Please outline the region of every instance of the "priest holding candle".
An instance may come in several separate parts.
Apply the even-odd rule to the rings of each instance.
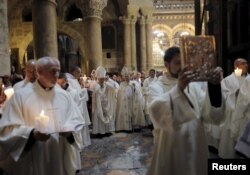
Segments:
[[[233,122],[233,114],[236,109],[236,106],[239,92],[244,80],[245,80],[248,75],[248,64],[246,59],[242,58],[237,58],[234,62],[234,72],[233,72],[228,76],[223,79],[221,83],[222,91],[224,95],[226,100],[225,102],[226,106],[225,114],[225,120],[222,126],[221,127],[221,132],[219,146],[218,150],[219,152],[219,156],[222,158],[236,158],[239,156],[235,154],[235,149],[234,149],[236,142],[237,141],[233,138],[232,134],[234,130],[232,126]]]
[[[69,158],[72,152],[81,147],[81,138],[78,134],[85,122],[69,94],[59,87],[55,86],[60,70],[60,64],[57,58],[43,57],[36,62],[36,68],[38,75],[37,81],[30,86],[25,87],[16,92],[7,104],[0,123],[0,147],[2,152],[0,154],[0,160],[5,159],[7,163],[2,163],[2,167],[7,174],[30,175],[70,175],[75,174],[76,168],[76,162],[69,161]],[[3,157],[2,151],[5,153],[5,157]]]

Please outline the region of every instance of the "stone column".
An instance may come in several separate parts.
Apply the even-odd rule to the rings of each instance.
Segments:
[[[57,5],[56,0],[33,0],[32,11],[33,26],[34,46],[36,58],[40,58],[44,56],[49,56],[53,57],[58,58],[58,54],[57,33],[57,22],[56,7]]]
[[[152,17],[147,17],[146,20],[146,48],[147,52],[146,50],[147,54],[147,69],[153,68],[153,64],[152,51],[152,44],[153,46],[152,39]]]
[[[124,66],[129,67],[127,68],[131,69],[131,37],[130,24],[131,20],[125,17],[125,16],[121,18],[122,21],[124,25],[123,31],[124,29],[124,50],[123,48],[124,54],[123,54],[124,56]]]
[[[131,29],[131,66],[132,70],[137,70],[137,61],[136,46],[136,31],[135,24],[137,20],[134,15],[133,17],[132,15],[131,21],[131,25],[130,23]]]
[[[146,41],[146,35],[145,20],[144,16],[141,16],[140,21],[140,47],[141,45],[140,50],[140,55],[141,57],[140,64],[141,62],[140,67],[140,71],[146,71],[147,59]]]
[[[86,47],[87,53],[86,51],[86,56],[88,60],[88,72],[90,72],[94,69],[103,64],[102,40],[101,29],[101,23],[102,19],[101,17],[103,8],[107,6],[107,0],[82,0],[76,5],[82,9],[84,20],[83,18],[84,25],[86,29],[85,32],[86,43]]]
[[[7,10],[7,0],[0,0],[0,32],[1,30],[0,35],[0,76],[6,75],[10,75],[10,59],[9,52],[8,35],[8,31]]]

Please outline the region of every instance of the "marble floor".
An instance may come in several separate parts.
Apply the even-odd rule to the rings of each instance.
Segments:
[[[137,132],[128,133],[124,132],[115,133],[111,136],[100,138],[92,138],[92,145],[88,146],[81,154],[82,164],[82,170],[76,175],[145,175],[151,159],[153,144],[153,138],[150,129],[142,129],[141,131]]]

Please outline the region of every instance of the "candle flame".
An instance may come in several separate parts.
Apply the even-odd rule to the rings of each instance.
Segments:
[[[237,66],[236,69],[234,71],[236,76],[238,76],[238,77],[242,75],[242,69],[239,69]]]
[[[44,110],[41,110],[40,116],[44,116]]]

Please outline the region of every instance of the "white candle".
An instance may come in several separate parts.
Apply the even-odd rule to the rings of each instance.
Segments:
[[[234,71],[235,75],[238,77],[240,77],[242,74],[242,69],[240,69],[237,67]]]
[[[14,93],[14,89],[12,88],[8,88],[4,90],[4,92],[7,97],[6,101],[7,100],[9,100],[12,96]]]
[[[36,119],[38,123],[38,128],[37,129],[42,132],[46,132],[48,127],[49,121],[49,117],[45,115],[44,110],[43,111],[42,109],[40,114]]]

